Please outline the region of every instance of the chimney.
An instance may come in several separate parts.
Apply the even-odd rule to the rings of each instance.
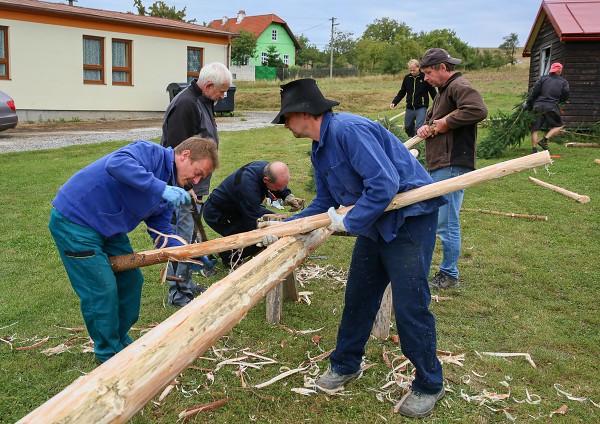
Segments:
[[[228,19],[228,17],[227,16],[223,16],[222,19],[222,24],[223,26],[227,23]]]
[[[237,24],[240,24],[246,16],[246,14],[244,10],[239,10],[237,18]]]

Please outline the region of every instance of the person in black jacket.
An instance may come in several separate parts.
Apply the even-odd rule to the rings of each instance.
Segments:
[[[564,126],[562,121],[558,103],[567,101],[570,95],[569,84],[562,76],[563,65],[555,61],[551,66],[548,75],[543,76],[537,80],[523,107],[528,108],[532,107],[536,116],[536,120],[531,128],[532,148],[533,153],[538,152],[537,145],[541,146],[544,150],[548,150],[548,141],[562,130]],[[543,139],[538,142],[539,138],[539,131],[542,127],[546,122],[550,128]]]
[[[295,198],[287,186],[290,180],[290,174],[288,166],[282,162],[254,161],[243,166],[231,174],[218,186],[211,193],[203,206],[203,217],[206,223],[216,232],[222,236],[227,236],[257,229],[257,220],[267,214],[274,213],[263,205],[263,201],[268,198],[273,202],[280,201],[281,206],[286,205],[291,206],[290,211],[300,210],[304,202],[302,199]],[[226,251],[219,254],[225,266],[233,266],[242,258],[255,255],[262,249],[257,246],[245,247],[242,252]]]
[[[404,124],[404,130],[409,137],[414,137],[416,134],[416,130],[422,126],[425,120],[426,113],[429,103],[429,95],[433,100],[436,95],[436,89],[425,80],[425,75],[420,69],[420,65],[419,61],[415,59],[411,59],[407,64],[409,73],[405,76],[400,90],[390,105],[391,110],[399,103],[405,95],[406,97],[406,108]]]
[[[166,111],[162,128],[162,134],[161,145],[165,147],[175,147],[188,138],[195,135],[212,139],[218,144],[219,140],[214,114],[214,104],[219,100],[224,98],[231,84],[232,76],[229,70],[224,64],[217,62],[212,62],[202,68],[197,79],[195,79],[172,100]],[[201,285],[197,285],[192,279],[192,267],[182,262],[168,265],[167,276],[173,276],[184,281],[176,281],[169,279],[169,286],[168,305],[180,307],[186,305],[198,294],[207,289]],[[176,233],[187,242],[191,242],[194,232],[194,223],[189,204],[175,209],[172,224]],[[211,173],[198,184],[194,184],[192,193],[194,202],[208,194],[211,177]],[[189,191],[192,187],[186,187]]]

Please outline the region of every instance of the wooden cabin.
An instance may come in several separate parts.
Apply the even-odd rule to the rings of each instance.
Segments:
[[[548,74],[551,63],[560,62],[564,66],[562,76],[569,82],[571,93],[569,101],[562,109],[565,125],[570,128],[588,128],[600,121],[600,0],[543,0],[531,30],[523,51],[523,57],[531,57],[529,77],[529,90],[531,90],[536,80],[541,76]]]

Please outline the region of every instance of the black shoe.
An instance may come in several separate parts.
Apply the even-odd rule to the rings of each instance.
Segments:
[[[458,279],[456,279],[446,274],[439,270],[429,282],[429,286],[430,290],[435,289],[443,289],[454,288],[459,287],[459,283]]]
[[[532,152],[533,154],[538,153],[538,149],[537,147],[533,147],[532,150]]]
[[[545,150],[549,150],[548,144],[548,140],[546,139],[542,139],[542,140],[538,142],[538,145],[542,147]]]

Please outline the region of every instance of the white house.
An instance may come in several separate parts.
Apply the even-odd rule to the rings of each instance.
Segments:
[[[15,99],[20,121],[33,121],[51,119],[72,119],[125,118],[160,115],[164,112],[170,102],[166,87],[173,82],[186,82],[197,76],[202,65],[215,61],[229,65],[232,33],[180,21],[31,0],[0,0],[0,89]]]

